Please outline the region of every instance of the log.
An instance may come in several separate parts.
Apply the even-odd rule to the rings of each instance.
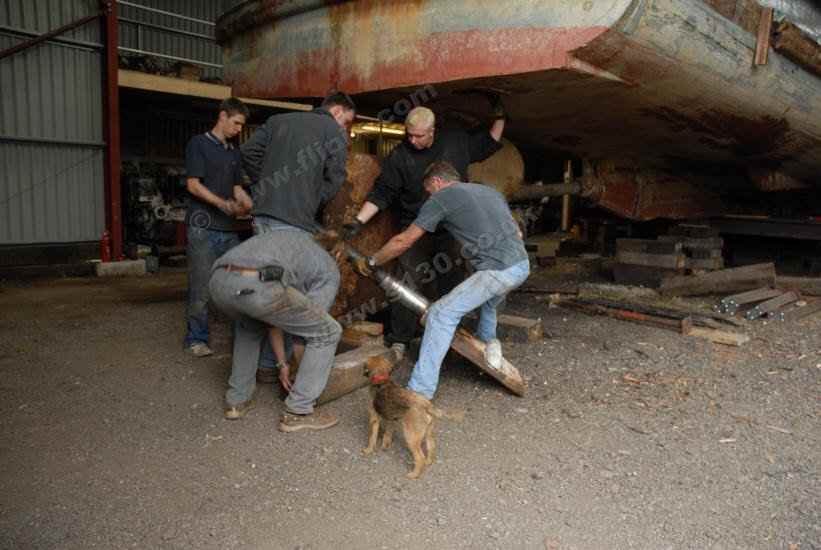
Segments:
[[[369,384],[364,370],[365,364],[370,357],[381,356],[395,361],[395,355],[393,351],[381,345],[366,345],[338,355],[334,358],[334,363],[325,388],[316,403],[320,405],[339,398]]]
[[[486,364],[484,357],[485,344],[461,327],[455,334],[450,347],[473,363],[486,373],[498,381],[518,396],[524,396],[527,384],[517,369],[504,358],[500,369],[495,369]]]
[[[773,263],[763,263],[715,271],[697,275],[681,276],[672,277],[662,282],[660,288],[661,293],[668,296],[689,296],[724,293],[755,289],[764,286],[775,286],[776,280],[775,267]]]

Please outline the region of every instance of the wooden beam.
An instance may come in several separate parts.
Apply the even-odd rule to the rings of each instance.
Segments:
[[[755,57],[755,65],[759,66],[767,64],[774,10],[773,8],[762,8],[759,24]]]
[[[684,335],[706,339],[712,342],[726,345],[739,346],[749,342],[750,338],[748,334],[737,333],[702,327],[698,327],[686,324],[684,324],[682,332]]]
[[[368,379],[365,374],[364,368],[367,360],[372,357],[379,356],[396,359],[393,351],[380,345],[366,345],[338,355],[334,358],[334,363],[325,388],[317,400],[317,404],[322,404],[336,399],[368,384]]]
[[[527,384],[517,369],[509,362],[504,357],[502,365],[498,370],[487,365],[484,358],[485,344],[461,327],[455,334],[450,347],[476,365],[484,372],[498,381],[518,396],[524,396]]]
[[[232,96],[231,88],[227,86],[145,73],[121,69],[118,71],[120,87],[136,89],[154,92],[205,98],[221,100]],[[314,107],[310,105],[290,102],[251,98],[239,98],[245,103],[272,108],[302,111],[310,111]]]
[[[765,263],[715,271],[698,275],[676,276],[665,280],[661,283],[660,292],[665,295],[672,296],[687,296],[734,292],[759,288],[765,286],[775,286],[775,268],[773,263]]]

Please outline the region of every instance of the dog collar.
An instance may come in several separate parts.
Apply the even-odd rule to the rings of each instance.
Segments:
[[[372,384],[381,384],[387,382],[389,379],[389,374],[383,373],[381,374],[377,374],[373,376],[369,379]]]

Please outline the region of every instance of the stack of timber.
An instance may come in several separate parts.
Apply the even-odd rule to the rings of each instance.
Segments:
[[[807,306],[805,302],[799,302],[800,297],[798,292],[768,287],[764,287],[748,291],[722,298],[713,308],[718,312],[731,315],[742,314],[749,321],[763,318],[780,321],[795,321],[821,311],[821,305],[817,304]]]
[[[710,226],[682,224],[673,228],[669,235],[660,236],[657,240],[643,239],[618,239],[614,275],[616,282],[623,284],[641,285],[658,288],[666,278],[685,274],[686,270],[707,271],[722,269],[724,265],[722,254],[723,241],[718,235],[718,230]]]

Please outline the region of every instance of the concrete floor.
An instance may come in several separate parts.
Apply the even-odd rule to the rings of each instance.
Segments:
[[[222,420],[221,403],[230,364],[229,331],[225,323],[213,323],[214,358],[194,359],[181,352],[185,275],[179,272],[122,280],[66,279],[0,286],[0,549],[169,548],[352,549],[369,548],[684,549],[821,549],[821,337],[819,320],[796,326],[758,324],[750,328],[753,340],[743,348],[730,348],[656,329],[554,308],[530,294],[512,297],[508,311],[544,318],[546,339],[534,344],[505,343],[505,353],[530,380],[528,396],[517,399],[469,364],[454,362],[444,368],[438,404],[468,411],[464,423],[439,423],[439,461],[417,482],[404,479],[412,460],[401,444],[367,458],[358,453],[367,441],[367,391],[358,391],[326,406],[343,419],[337,427],[322,433],[284,435],[276,431],[279,393],[261,386],[259,406],[240,422]],[[401,382],[408,376],[408,363],[394,377]]]

